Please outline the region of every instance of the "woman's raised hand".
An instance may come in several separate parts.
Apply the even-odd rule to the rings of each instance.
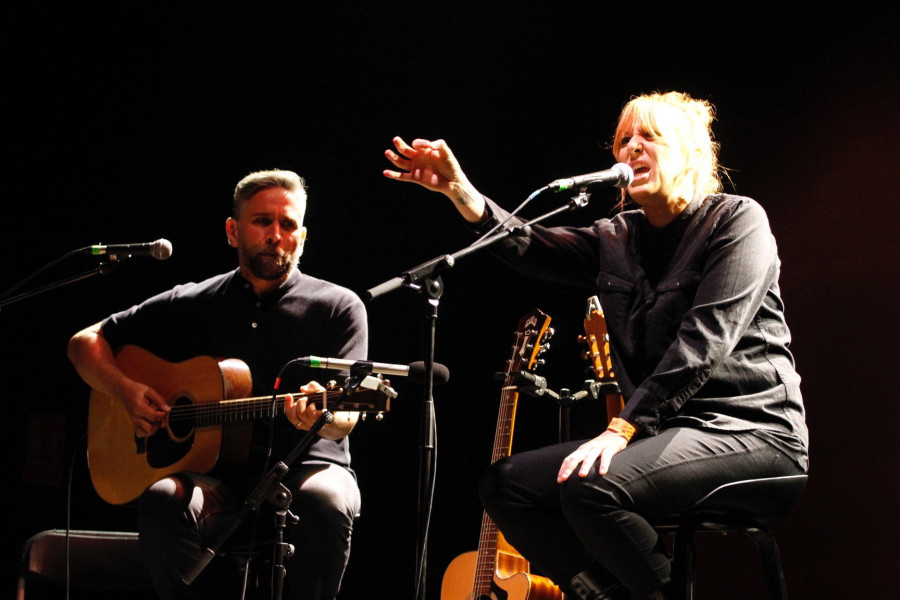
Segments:
[[[450,198],[463,217],[470,222],[476,222],[483,216],[485,204],[483,198],[468,180],[451,150],[444,140],[434,140],[414,139],[410,145],[398,136],[392,139],[396,150],[389,149],[385,150],[385,156],[398,170],[387,169],[382,172],[386,177],[400,181],[414,182],[432,191],[440,192]]]

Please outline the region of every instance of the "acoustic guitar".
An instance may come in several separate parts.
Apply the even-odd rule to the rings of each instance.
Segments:
[[[607,417],[609,421],[618,416],[624,407],[624,400],[618,389],[615,379],[610,351],[609,337],[604,313],[597,296],[593,296],[588,299],[584,324],[585,336],[579,336],[579,340],[587,346],[583,356],[590,362],[596,381],[601,384],[601,390],[605,388],[610,392],[605,394]]]
[[[490,517],[484,511],[477,551],[465,553],[455,558],[448,566],[442,579],[441,600],[562,600],[562,592],[547,578],[529,573],[530,565],[506,540]],[[545,343],[553,331],[549,329],[550,317],[537,309],[520,319],[514,340],[511,357],[508,362],[501,397],[492,456],[492,463],[510,455],[518,396],[514,379],[516,371],[531,370],[538,364],[538,355],[546,349]]]
[[[249,449],[252,420],[275,417],[284,413],[284,396],[246,397],[251,393],[252,381],[249,369],[243,361],[202,356],[175,363],[164,360],[138,346],[123,346],[116,355],[116,363],[123,372],[134,380],[150,385],[165,397],[171,409],[162,427],[152,436],[136,436],[129,416],[116,398],[91,390],[88,420],[88,466],[94,488],[101,498],[111,504],[124,504],[134,500],[150,485],[172,473],[183,471],[206,473],[218,464],[237,464],[246,460]],[[321,392],[307,395],[321,410],[383,413],[390,410],[390,399],[397,395],[387,382],[368,376],[352,393],[331,385]]]

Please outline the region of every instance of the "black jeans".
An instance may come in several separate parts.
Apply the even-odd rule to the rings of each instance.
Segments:
[[[575,575],[590,567],[610,581],[617,580],[639,599],[664,586],[669,581],[670,563],[657,533],[647,520],[672,515],[700,499],[719,485],[743,479],[799,474],[803,472],[794,460],[750,432],[731,433],[713,432],[692,428],[670,428],[655,436],[633,441],[613,458],[608,474],[600,476],[595,467],[586,478],[573,474],[568,481],[558,485],[556,478],[562,460],[584,441],[576,441],[512,455],[491,465],[480,482],[481,503],[509,542],[542,573],[563,587]]]

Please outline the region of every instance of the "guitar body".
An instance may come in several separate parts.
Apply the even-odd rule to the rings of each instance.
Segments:
[[[110,504],[124,504],[137,498],[149,485],[170,474],[181,471],[209,472],[220,459],[239,462],[241,453],[220,455],[220,449],[247,449],[251,423],[179,428],[164,427],[152,436],[140,438],[134,435],[132,423],[118,399],[93,391],[90,398],[88,425],[88,463],[93,485],[99,496]],[[115,358],[118,366],[131,378],[151,385],[166,398],[170,406],[210,403],[250,395],[251,381],[249,370],[240,360],[219,360],[209,357],[196,357],[180,363],[171,363],[135,346],[124,346]]]
[[[517,554],[499,554],[498,563],[508,563],[511,568],[494,574],[492,588],[489,594],[475,597],[473,592],[479,552],[473,551],[458,555],[448,566],[442,580],[440,600],[560,600],[562,595],[559,589],[547,578],[526,572],[529,567],[527,561]]]

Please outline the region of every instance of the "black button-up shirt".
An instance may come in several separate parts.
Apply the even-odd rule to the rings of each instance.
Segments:
[[[530,237],[511,237],[491,246],[491,251],[519,272],[548,281],[583,287],[598,295],[605,314],[616,373],[626,404],[620,417],[632,423],[641,435],[653,435],[665,427],[688,426],[723,431],[751,431],[790,453],[806,469],[808,437],[798,375],[789,348],[790,338],[778,285],[780,265],[776,244],[763,208],[751,198],[720,194],[695,199],[673,222],[663,228],[652,228],[642,210],[629,210],[586,227],[546,227],[534,224]],[[485,231],[510,215],[488,199],[492,216],[478,228]],[[521,225],[522,221],[513,216],[507,226]]]

